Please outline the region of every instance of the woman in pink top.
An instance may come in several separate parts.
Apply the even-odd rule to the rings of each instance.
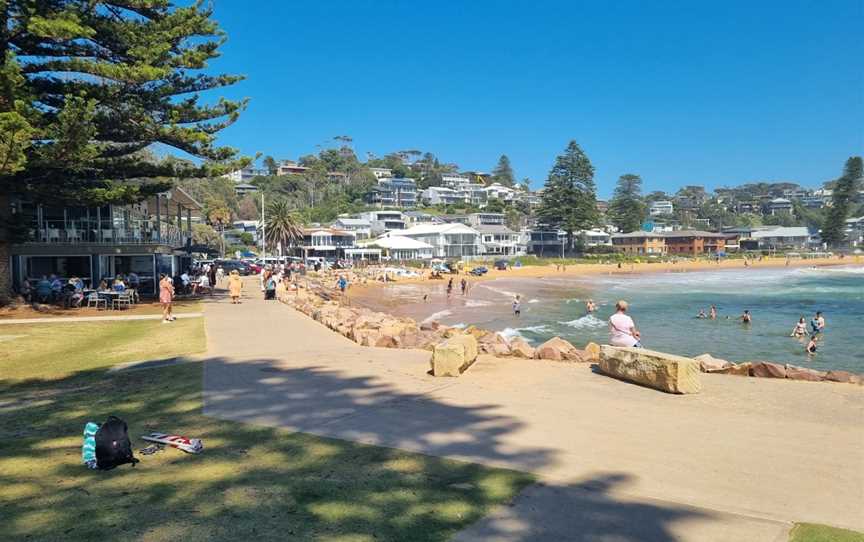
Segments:
[[[611,335],[610,342],[611,346],[630,347],[641,347],[639,331],[636,329],[635,324],[631,317],[626,314],[628,307],[628,302],[621,300],[616,303],[616,313],[610,317],[609,321],[610,335]]]
[[[163,274],[160,276],[159,289],[159,299],[162,306],[163,318],[163,323],[168,323],[173,321],[176,319],[172,313],[172,306],[174,291],[173,283],[170,278]]]

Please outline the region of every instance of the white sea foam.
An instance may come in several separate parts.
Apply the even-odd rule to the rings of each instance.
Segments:
[[[467,327],[467,324],[461,322],[451,325],[450,327],[454,328],[463,329]]]
[[[551,329],[546,325],[539,325],[535,326],[532,326],[520,328],[517,328],[517,331],[521,331],[535,333],[539,334],[544,333],[548,333]]]
[[[510,298],[514,298],[517,294],[517,293],[501,289],[491,286],[487,284],[480,284],[479,287],[487,289],[491,291]]]
[[[449,310],[442,310],[431,315],[422,321],[421,323],[427,323],[438,320],[445,317],[454,314]]]
[[[518,337],[523,338],[522,334],[518,330],[514,328],[510,328],[508,327],[503,330],[498,332],[501,336],[505,338],[508,342]]]
[[[563,321],[558,323],[577,329],[595,329],[605,327],[606,323],[590,314],[570,321]]]
[[[532,299],[526,303],[533,304],[541,302],[537,299]]]
[[[487,301],[479,300],[467,300],[464,306],[467,308],[473,308],[487,306],[491,305],[492,303]]]
[[[568,304],[575,302],[577,303],[581,301],[580,299],[576,298],[567,298],[569,299],[565,299],[565,303]]]

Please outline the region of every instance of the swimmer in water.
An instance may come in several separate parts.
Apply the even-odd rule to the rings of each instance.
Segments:
[[[710,319],[715,320],[717,317],[717,312],[716,305],[711,304],[709,315]]]
[[[799,320],[795,326],[790,336],[793,337],[800,338],[805,336],[807,332],[807,328],[805,318],[804,316],[801,316]]]
[[[702,319],[707,319],[707,315],[704,309],[700,309],[697,318]]]
[[[596,310],[596,306],[592,299],[588,299],[586,303],[586,310],[588,314],[592,313]]]
[[[748,324],[752,323],[752,317],[749,310],[744,310],[743,314],[739,317],[739,318],[743,324]]]
[[[818,335],[813,334],[810,339],[805,348],[806,352],[811,355],[816,353],[817,347]]]

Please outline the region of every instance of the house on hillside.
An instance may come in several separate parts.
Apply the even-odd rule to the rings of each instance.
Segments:
[[[414,226],[404,230],[395,230],[391,232],[391,236],[403,236],[423,242],[433,246],[433,257],[442,258],[453,258],[457,259],[474,257],[482,254],[482,248],[479,231],[465,225],[457,223],[434,224]]]
[[[410,208],[416,206],[418,198],[418,193],[415,180],[410,178],[381,178],[371,191],[367,196],[367,200],[370,204],[382,207],[387,207]]]
[[[44,205],[24,199],[12,199],[11,210],[23,227],[24,238],[10,246],[12,287],[17,291],[25,279],[32,281],[54,274],[64,280],[74,276],[81,278],[87,286],[94,287],[103,279],[113,279],[116,275],[134,272],[141,280],[140,294],[152,295],[156,292],[159,273],[176,276],[192,264],[192,214],[200,214],[202,206],[181,188],[176,187],[137,204],[85,207]]]
[[[652,204],[649,207],[649,215],[652,216],[668,215],[672,215],[674,211],[674,207],[672,202],[667,200],[661,200],[650,203]]]
[[[356,248],[356,241],[354,232],[325,227],[304,228],[303,239],[299,246],[293,248],[292,251],[295,256],[306,258],[323,258],[331,261],[346,258],[345,250]]]

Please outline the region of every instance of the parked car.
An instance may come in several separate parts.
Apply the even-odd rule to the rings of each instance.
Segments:
[[[509,262],[507,260],[499,259],[501,260],[496,260],[494,263],[494,269],[499,270],[507,270],[509,266]]]
[[[249,266],[243,262],[236,260],[217,260],[217,265],[223,268],[226,274],[230,274],[232,271],[237,270],[239,274],[245,276],[250,274],[251,270]]]
[[[484,266],[480,266],[473,268],[469,273],[475,276],[481,276],[488,272],[488,268]]]

